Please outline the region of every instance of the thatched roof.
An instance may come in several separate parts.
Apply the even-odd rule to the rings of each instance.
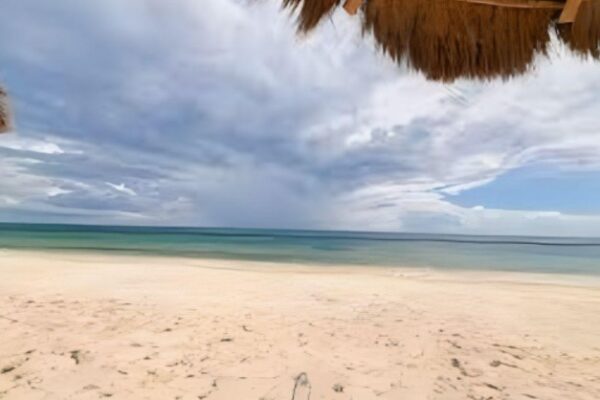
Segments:
[[[357,12],[360,16],[364,34],[372,34],[380,48],[394,60],[422,73],[430,80],[452,81],[458,78],[480,79],[507,78],[524,73],[531,69],[535,56],[547,54],[551,38],[551,32],[556,31],[560,39],[571,49],[580,55],[600,59],[600,0],[345,0],[283,0],[284,6],[298,11],[298,30],[303,33],[311,31],[327,16],[336,9],[343,6],[351,15]]]
[[[8,101],[8,97],[6,91],[0,85],[0,134],[8,132],[11,129],[12,125],[10,107]]]

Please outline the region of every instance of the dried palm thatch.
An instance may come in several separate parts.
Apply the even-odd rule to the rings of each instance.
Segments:
[[[600,0],[346,0],[344,4],[339,0],[283,0],[284,6],[299,11],[298,30],[305,33],[315,28],[323,18],[342,5],[351,14],[358,10],[362,17],[363,32],[372,34],[381,49],[397,62],[421,72],[429,79],[443,81],[452,81],[458,78],[480,79],[507,78],[527,72],[532,66],[537,55],[546,55],[551,41],[551,28],[556,28],[560,38],[579,54],[600,58]],[[571,8],[571,18],[560,21],[562,14],[567,14],[565,5]]]
[[[3,87],[0,86],[0,134],[8,132],[12,126],[10,106],[9,106],[7,94]]]
[[[430,79],[448,81],[461,77],[474,78],[484,78],[498,76],[508,77],[526,72],[536,53],[545,53],[550,39],[548,27],[555,10],[538,9],[528,10],[515,8],[495,7],[452,0],[374,0],[367,3],[365,14],[365,28],[373,33],[377,41],[388,54],[397,61],[406,63],[415,69],[422,72]]]

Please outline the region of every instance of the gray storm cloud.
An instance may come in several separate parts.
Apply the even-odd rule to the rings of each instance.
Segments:
[[[487,233],[493,220],[500,233],[545,234],[549,232],[600,235],[600,217],[562,214],[556,210],[523,211],[462,208],[452,203],[452,194],[490,183],[508,171],[533,165],[600,170],[600,70],[597,64],[568,57],[558,48],[552,61],[542,61],[532,76],[489,84],[459,82],[452,86],[430,83],[391,64],[368,42],[364,42],[347,16],[340,14],[308,38],[297,38],[290,17],[274,3],[225,0],[127,1],[84,2],[64,0],[41,4],[33,0],[7,0],[0,18],[0,79],[12,88],[18,120],[18,134],[0,138],[0,164],[5,177],[0,183],[0,216],[3,220],[108,223],[247,226],[305,228],[439,231]]]

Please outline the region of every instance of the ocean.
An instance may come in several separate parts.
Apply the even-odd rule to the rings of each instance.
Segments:
[[[314,264],[415,267],[447,269],[511,271],[588,275],[600,275],[600,238],[566,238],[499,236],[482,236],[363,232],[201,228],[130,227],[104,226],[5,224],[0,224],[0,249],[23,249],[112,252],[132,254],[196,257]]]

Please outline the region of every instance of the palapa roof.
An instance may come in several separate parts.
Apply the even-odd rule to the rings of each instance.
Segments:
[[[381,49],[395,61],[422,73],[430,80],[450,82],[460,78],[484,80],[499,78],[505,79],[525,73],[530,70],[536,57],[547,54],[553,32],[575,54],[600,60],[600,0],[282,0],[285,7],[298,11],[298,29],[302,34],[311,31],[327,16],[341,6],[351,15],[359,14],[364,34],[371,34]],[[12,116],[6,90],[0,84],[0,134],[12,130]]]
[[[8,132],[12,127],[12,122],[10,108],[8,101],[8,97],[6,92],[4,88],[0,85],[0,134]]]
[[[322,20],[339,7],[344,7],[349,14],[359,14],[364,34],[371,34],[380,48],[395,61],[423,73],[428,79],[447,82],[460,78],[484,80],[496,78],[508,78],[525,73],[531,69],[537,55],[547,55],[553,33],[573,51],[580,56],[600,59],[600,0],[345,0],[283,0],[284,6],[298,11],[298,30],[303,33],[313,30]]]

